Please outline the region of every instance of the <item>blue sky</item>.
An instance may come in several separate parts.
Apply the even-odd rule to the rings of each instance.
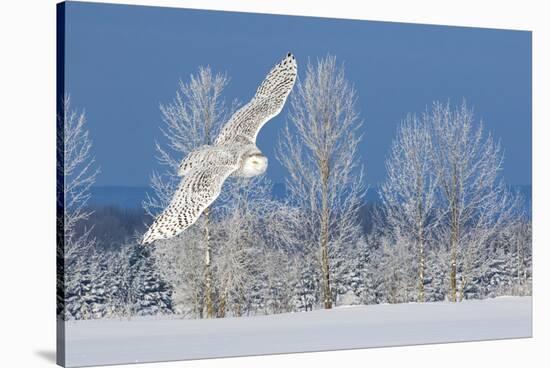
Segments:
[[[232,78],[225,95],[229,102],[236,98],[247,103],[269,69],[289,50],[297,56],[299,73],[302,77],[307,62],[331,54],[344,63],[347,77],[355,86],[358,96],[357,106],[364,121],[365,136],[360,152],[366,166],[368,184],[375,186],[385,179],[384,160],[401,119],[409,112],[421,112],[436,99],[459,104],[464,97],[490,132],[500,140],[505,151],[504,178],[510,184],[531,184],[531,72],[531,32],[302,17],[70,2],[66,9],[66,91],[71,95],[73,106],[85,109],[97,161],[102,168],[97,185],[148,186],[150,173],[158,167],[155,161],[154,141],[161,141],[159,104],[171,101],[178,87],[178,79],[186,80],[201,65],[210,65],[214,71],[225,72]],[[286,109],[263,128],[258,138],[258,146],[270,158],[268,174],[274,182],[284,182],[285,172],[274,158],[274,146],[286,118]]]

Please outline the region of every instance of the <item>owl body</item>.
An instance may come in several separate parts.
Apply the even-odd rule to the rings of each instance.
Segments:
[[[205,145],[190,153],[181,163],[178,172],[178,176],[184,176],[190,172],[194,167],[201,166],[201,167],[226,165],[235,166],[236,170],[229,176],[242,177],[251,177],[263,174],[266,170],[268,165],[268,160],[255,145],[247,144],[227,144],[218,146]]]

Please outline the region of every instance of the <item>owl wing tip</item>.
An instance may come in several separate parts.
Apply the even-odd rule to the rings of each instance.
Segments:
[[[152,228],[150,228],[143,236],[140,243],[141,245],[146,246],[153,243],[154,242],[159,239],[161,239],[159,237],[155,236],[155,234],[152,230]]]
[[[151,244],[154,240],[152,239],[146,234],[142,239],[140,243],[141,245],[145,246]]]

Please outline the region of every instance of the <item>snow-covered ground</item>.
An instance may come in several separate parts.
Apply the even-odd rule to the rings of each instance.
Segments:
[[[66,323],[66,366],[77,366],[187,359],[342,349],[508,338],[530,337],[532,333],[531,297],[504,297],[479,301],[467,301],[460,303],[436,303],[381,305],[346,307],[302,313],[209,320],[184,320],[172,317],[157,318],[145,317],[128,320],[97,320]]]

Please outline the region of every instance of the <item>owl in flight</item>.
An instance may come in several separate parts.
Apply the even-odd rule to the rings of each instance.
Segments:
[[[237,111],[224,126],[213,145],[204,145],[193,151],[181,162],[178,174],[182,179],[169,204],[155,220],[143,237],[142,244],[147,244],[159,239],[166,239],[174,237],[196,222],[204,210],[209,207],[220,194],[224,181],[230,176],[251,177],[265,173],[269,161],[256,146],[256,138],[263,125],[272,118],[280,113],[297,77],[297,64],[294,56],[289,52],[286,57],[273,68],[258,88],[252,100]]]

